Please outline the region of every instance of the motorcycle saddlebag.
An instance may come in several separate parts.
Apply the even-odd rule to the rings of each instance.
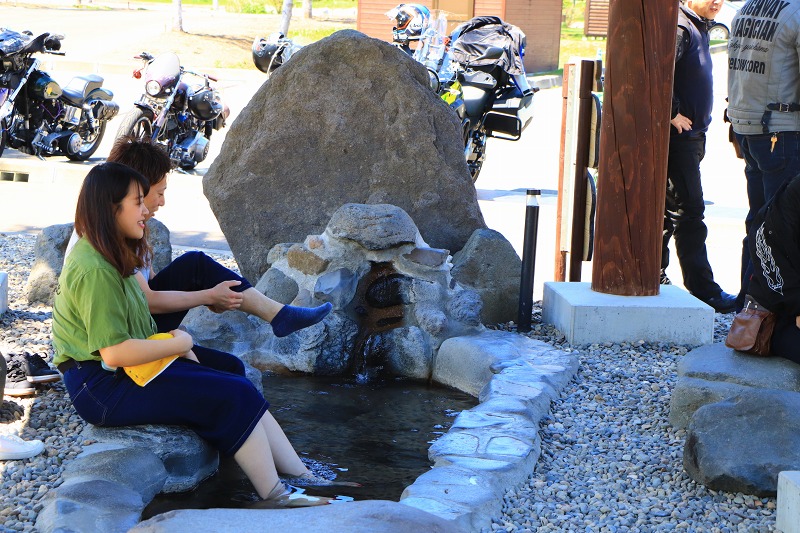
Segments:
[[[531,121],[533,110],[533,92],[522,96],[514,95],[498,98],[489,112],[485,115],[483,124],[488,136],[512,140],[519,140],[522,132]]]

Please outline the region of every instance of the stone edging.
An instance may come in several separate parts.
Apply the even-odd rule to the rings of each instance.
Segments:
[[[478,335],[448,339],[442,345],[437,356],[436,369],[447,369],[446,376],[433,375],[439,381],[478,396],[481,404],[458,415],[449,431],[432,445],[428,453],[435,466],[403,491],[400,504],[415,508],[414,517],[421,510],[437,516],[453,526],[452,530],[474,531],[489,525],[492,517],[500,514],[503,495],[508,488],[522,483],[531,473],[542,451],[537,423],[550,411],[550,402],[557,398],[578,370],[578,358],[545,343],[507,332],[487,331]],[[65,482],[47,495],[36,523],[37,530],[43,533],[72,530],[113,532],[122,531],[174,532],[179,530],[206,531],[202,517],[206,513],[220,514],[221,509],[176,511],[136,524],[143,509],[164,486],[170,466],[163,462],[165,469],[158,469],[158,457],[153,451],[134,447],[114,451],[113,465],[108,463],[92,472],[85,468],[75,469],[74,476],[65,471]],[[342,512],[349,508],[355,513],[368,510],[367,506],[338,505],[307,509],[303,521],[318,515],[321,524],[330,512]],[[138,471],[137,479],[117,479],[108,473],[113,470]],[[237,513],[250,517],[253,510],[226,509],[223,514],[235,523]],[[346,530],[332,528],[328,522],[327,533]],[[269,529],[270,520],[263,520],[264,532]],[[91,523],[96,529],[84,529]],[[268,511],[278,513],[298,511]]]

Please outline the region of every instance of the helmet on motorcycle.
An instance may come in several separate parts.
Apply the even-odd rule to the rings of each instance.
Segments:
[[[256,37],[252,46],[252,51],[253,61],[256,67],[262,72],[269,74],[283,63],[283,57],[280,52],[285,45],[281,42],[285,37],[281,32],[271,34],[266,38],[260,37]]]
[[[420,40],[423,33],[428,27],[430,19],[430,11],[426,6],[419,4],[401,4],[386,13],[387,17],[395,20],[395,25],[393,29],[393,41],[397,43],[405,43],[412,40]]]

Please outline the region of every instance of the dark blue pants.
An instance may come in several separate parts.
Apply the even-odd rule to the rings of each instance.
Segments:
[[[771,350],[773,355],[785,358],[800,364],[800,329],[797,328],[795,318],[791,316],[779,316],[777,320],[771,341]]]
[[[244,364],[235,356],[214,350],[195,346],[194,350],[201,364],[180,357],[143,388],[135,384],[122,369],[112,372],[103,369],[99,361],[80,362],[64,373],[64,382],[76,411],[86,421],[95,425],[109,427],[148,424],[183,425],[193,430],[224,455],[233,455],[246,440],[267,409],[269,404],[245,376]]]
[[[236,280],[241,282],[239,286],[232,287],[232,291],[241,292],[252,286],[246,279],[220,264],[202,252],[192,251],[181,255],[164,268],[149,281],[150,288],[155,291],[181,291],[188,292],[209,289],[224,281]],[[178,328],[178,327],[189,310],[169,313],[152,314],[159,332],[168,332]]]
[[[777,140],[773,148],[771,140],[773,134],[747,135],[735,134],[744,154],[749,210],[745,220],[745,236],[743,240],[741,272],[742,278],[741,290],[737,298],[737,305],[739,309],[743,306],[745,297],[753,270],[748,247],[748,235],[753,220],[760,209],[766,204],[785,181],[795,178],[800,172],[800,132],[782,132],[776,134]]]
[[[670,140],[668,159],[666,202],[662,246],[662,257],[661,268],[666,269],[669,264],[669,252],[668,245],[670,238],[674,237],[676,251],[681,268],[684,286],[692,294],[703,301],[721,294],[721,288],[714,280],[712,270],[707,257],[706,239],[708,231],[704,221],[704,202],[700,171],[700,163],[704,157],[706,140],[705,133],[699,132],[688,136],[673,136]]]

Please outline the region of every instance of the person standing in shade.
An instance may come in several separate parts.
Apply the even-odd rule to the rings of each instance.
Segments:
[[[704,222],[704,202],[699,164],[705,156],[706,132],[710,123],[713,100],[712,67],[708,27],[722,6],[722,0],[687,0],[679,6],[676,46],[675,66],[667,176],[666,202],[662,248],[661,284],[671,284],[665,272],[669,262],[669,241],[673,236],[686,290],[722,314],[735,309],[735,297],[723,291],[715,281],[707,255],[706,242],[708,230]]]
[[[737,299],[737,308],[743,307],[753,269],[748,242],[753,221],[759,211],[774,195],[784,182],[794,179],[800,172],[800,0],[783,0],[776,2],[748,1],[733,18],[728,50],[728,102],[727,115],[744,159],[749,210],[745,220],[745,234],[742,250],[742,286]]]

